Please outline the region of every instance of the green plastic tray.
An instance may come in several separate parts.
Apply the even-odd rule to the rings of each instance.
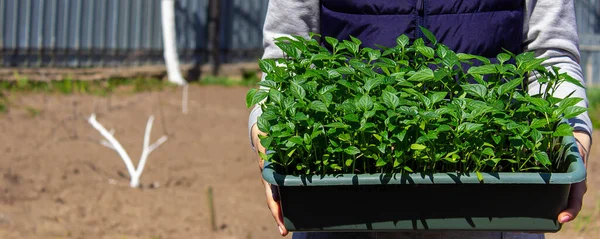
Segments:
[[[574,143],[567,156],[571,162],[566,173],[482,173],[484,180],[480,182],[475,173],[467,174],[447,173],[425,174],[347,174],[331,176],[291,176],[277,173],[271,165],[267,163],[263,171],[263,177],[267,182],[277,186],[286,228],[291,231],[376,231],[421,230],[460,230],[556,232],[562,227],[556,220],[559,213],[566,207],[571,184],[583,181],[586,176],[586,170],[572,137],[564,137],[563,143]]]

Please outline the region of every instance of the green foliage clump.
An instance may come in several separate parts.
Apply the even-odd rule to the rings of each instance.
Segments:
[[[564,81],[581,86],[579,82],[554,67],[548,69],[542,66],[544,59],[535,58],[534,53],[528,52],[517,55],[507,52],[496,55],[497,63],[493,63],[487,58],[470,54],[456,53],[437,41],[429,31],[423,30],[431,45],[420,39],[411,42],[405,34],[397,38],[396,47],[374,49],[361,46],[361,41],[355,38],[342,41],[328,37],[324,37],[331,51],[320,44],[313,34],[309,40],[299,36],[276,38],[276,44],[287,56],[283,59],[259,60],[260,69],[268,75],[260,84],[262,89],[251,89],[246,96],[247,106],[259,104],[264,113],[258,118],[258,128],[268,136],[261,136],[261,144],[268,149],[267,155],[260,155],[287,174],[394,173],[478,172],[548,172],[563,171],[568,163],[564,156],[566,146],[560,144],[563,136],[572,136],[573,128],[563,121],[581,114],[587,109],[575,105],[583,99],[567,97],[562,100],[551,95]],[[528,76],[535,76],[542,87],[536,94],[526,94]]]

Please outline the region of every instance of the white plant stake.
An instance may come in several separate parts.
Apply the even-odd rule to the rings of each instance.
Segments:
[[[163,136],[150,146],[149,144],[150,138],[150,134],[154,120],[154,116],[150,116],[147,123],[143,143],[143,150],[137,168],[135,168],[129,156],[125,150],[118,141],[113,135],[114,131],[107,131],[96,119],[95,114],[92,114],[88,120],[88,122],[107,140],[99,142],[105,146],[116,151],[123,160],[128,171],[131,179],[130,184],[131,187],[135,188],[139,186],[139,180],[144,168],[148,157],[150,153],[162,144],[167,140],[167,136]]]
[[[182,104],[182,112],[183,114],[187,114],[188,112],[188,89],[189,85],[185,84],[187,85],[183,86]]]

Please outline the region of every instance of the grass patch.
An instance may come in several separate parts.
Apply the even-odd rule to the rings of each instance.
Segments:
[[[229,87],[234,86],[246,86],[244,87],[256,86],[260,79],[257,74],[259,72],[253,71],[243,71],[241,79],[234,79],[226,77],[221,77],[209,76],[205,77],[197,82],[201,85],[220,85]]]
[[[16,75],[17,80],[13,81],[6,81],[0,80],[0,114],[8,112],[11,104],[8,98],[8,94],[13,93],[41,93],[71,95],[72,94],[90,94],[104,97],[114,93],[122,93],[131,94],[154,91],[161,91],[167,89],[176,89],[176,85],[165,80],[161,80],[156,78],[111,78],[107,80],[95,81],[88,81],[76,80],[69,77],[58,81],[30,81],[27,77]],[[242,86],[255,86],[260,80],[257,76],[257,72],[253,71],[248,71],[243,73],[241,80],[223,77],[206,77],[197,82],[201,85]],[[31,117],[36,117],[42,112],[32,107],[25,107]]]
[[[25,108],[27,112],[31,118],[34,118],[40,115],[41,111],[41,110],[31,106],[26,106]]]
[[[600,88],[589,88],[585,91],[587,92],[587,97],[589,102],[589,106],[588,113],[591,119],[592,124],[594,129],[595,128],[596,129],[600,128]]]

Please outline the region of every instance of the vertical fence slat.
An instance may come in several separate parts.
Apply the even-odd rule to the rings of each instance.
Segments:
[[[87,9],[89,16],[88,15],[87,31],[88,29],[87,35],[88,39],[87,40],[87,50],[91,50],[93,48],[92,44],[94,37],[94,32],[100,31],[100,29],[95,30],[97,31],[92,30],[94,29],[94,22],[95,16],[94,5],[96,1],[94,0],[87,0],[88,2],[88,11]]]
[[[26,49],[27,51],[30,46],[29,42],[30,40],[31,27],[31,14],[32,16],[30,9],[32,9],[31,4],[31,0],[26,0],[25,3],[25,8],[23,9],[25,12],[25,18],[24,16],[25,23],[23,27],[24,35],[23,44],[22,48]],[[18,47],[21,48],[21,44],[19,44]]]
[[[105,41],[106,33],[105,35],[106,29],[107,15],[106,13],[107,9],[106,4],[107,6],[107,1],[105,0],[100,0],[101,6],[99,10],[100,12],[100,26],[98,32],[99,30],[99,44],[98,49],[104,49],[105,47]]]
[[[58,33],[57,32],[58,16],[57,12],[58,4],[58,0],[53,0],[55,4],[50,4],[53,6],[51,12],[50,33],[51,31],[50,42],[50,47],[53,51],[56,50],[56,45],[57,37]]]
[[[5,4],[4,0],[0,0],[0,33],[1,31],[0,40],[0,49],[1,51],[4,47],[5,28],[5,24],[4,19],[6,15],[5,14]],[[3,62],[0,63],[1,65]]]
[[[112,37],[111,42],[113,50],[117,50],[118,48],[117,38],[118,34],[118,29],[119,11],[120,7],[118,6],[118,2],[115,0],[113,3],[114,9],[112,9],[113,16],[111,30],[112,28]]]
[[[148,0],[146,6],[145,13],[146,17],[145,26],[146,26],[144,39],[145,37],[145,42],[144,49],[147,50],[151,50],[152,42],[152,37],[151,37],[153,25],[152,22],[152,18],[155,17],[159,17],[157,16],[153,16],[151,10],[154,6],[154,0]]]
[[[39,0],[40,2],[39,1],[38,19],[38,27],[37,46],[38,50],[40,50],[41,51],[43,47],[43,38],[44,20],[43,22],[44,16],[45,4],[45,0]]]
[[[15,50],[18,49],[18,34],[19,24],[18,26],[19,20],[18,14],[19,8],[19,1],[14,1],[13,4],[13,22],[12,34],[13,38],[12,44],[13,44]]]

